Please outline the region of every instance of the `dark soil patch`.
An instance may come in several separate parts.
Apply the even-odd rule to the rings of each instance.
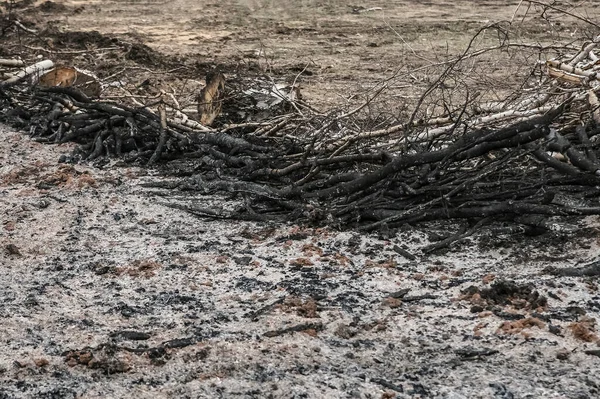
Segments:
[[[558,276],[577,277],[594,277],[600,276],[600,259],[585,266],[581,267],[573,267],[561,268],[549,267],[544,270],[547,274]]]
[[[40,36],[54,40],[54,46],[60,49],[62,48],[77,49],[87,49],[91,47],[95,47],[99,48],[104,47],[111,47],[119,45],[122,45],[119,39],[101,34],[97,31],[91,31],[87,32],[83,31],[75,31],[63,32],[59,31],[54,28],[49,28],[40,33]]]
[[[126,58],[135,62],[142,65],[153,66],[159,66],[164,64],[166,57],[162,56],[152,49],[144,44],[133,43],[127,53]]]
[[[46,1],[38,6],[38,9],[43,12],[48,13],[63,13],[67,11],[69,11],[69,7],[63,4],[54,2],[52,1]]]

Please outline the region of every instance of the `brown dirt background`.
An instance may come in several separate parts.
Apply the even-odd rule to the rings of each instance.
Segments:
[[[397,100],[405,100],[415,96],[410,87],[427,81],[430,77],[410,73],[417,68],[443,61],[463,51],[477,30],[493,22],[513,20],[514,41],[528,44],[547,45],[584,34],[584,26],[571,18],[550,16],[546,19],[539,18],[540,11],[523,5],[517,10],[518,1],[370,1],[363,3],[354,1],[282,0],[169,1],[155,0],[138,1],[58,0],[52,6],[40,7],[47,24],[68,31],[97,31],[127,40],[140,41],[161,52],[194,60],[202,64],[211,63],[227,65],[258,66],[261,71],[293,80],[300,72],[304,71],[298,79],[305,97],[316,106],[343,105],[384,79],[403,74],[405,78],[395,80],[391,87]],[[494,77],[499,90],[519,81],[511,55],[494,53],[477,61],[485,64],[488,77]],[[499,38],[492,34],[479,37],[475,47],[480,48],[499,44]],[[600,14],[597,8],[589,7],[582,11],[592,20]],[[39,0],[35,5],[47,3]]]

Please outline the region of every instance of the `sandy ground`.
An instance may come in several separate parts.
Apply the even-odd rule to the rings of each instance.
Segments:
[[[160,203],[177,201],[173,194],[145,187],[144,183],[161,179],[149,170],[117,166],[95,167],[57,163],[70,147],[41,145],[18,133],[3,128],[0,132],[0,267],[0,338],[0,398],[212,398],[216,397],[335,398],[591,398],[599,396],[596,325],[600,310],[597,279],[586,277],[552,277],[542,271],[548,266],[572,266],[594,260],[598,252],[598,229],[584,228],[585,237],[566,234],[549,237],[509,240],[500,237],[468,243],[449,254],[423,257],[418,249],[429,241],[425,233],[410,229],[392,237],[362,236],[355,233],[199,219]],[[531,286],[503,295],[498,281]],[[222,198],[200,197],[198,202],[225,203]],[[499,298],[486,300],[485,287],[497,293]]]

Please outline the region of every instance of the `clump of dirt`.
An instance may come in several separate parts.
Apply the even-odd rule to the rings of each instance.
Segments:
[[[54,27],[50,27],[42,32],[40,35],[51,40],[54,47],[57,48],[79,49],[84,50],[91,48],[119,47],[125,50],[125,59],[135,62],[137,64],[149,67],[174,66],[176,64],[181,64],[181,60],[178,61],[175,57],[164,55],[158,52],[146,45],[141,43],[129,43],[111,35],[106,35],[96,31],[70,31],[66,32],[60,31]]]
[[[17,167],[0,176],[0,186],[8,186],[16,184],[23,184],[29,182],[35,183],[39,188],[58,187],[76,188],[97,187],[97,183],[95,179],[89,171],[80,171],[71,165],[61,165],[57,168],[41,163],[34,166],[29,166]]]
[[[144,259],[140,260],[133,261],[130,265],[116,269],[115,272],[118,275],[126,274],[132,277],[143,277],[148,278],[153,277],[156,273],[156,271],[162,267],[162,264],[153,260]]]
[[[161,55],[146,45],[138,43],[133,43],[130,48],[126,55],[127,59],[135,62],[141,65],[152,66],[159,66],[165,64],[165,57]]]
[[[97,31],[70,31],[66,32],[60,31],[54,27],[51,27],[40,33],[40,36],[52,40],[54,47],[60,48],[79,49],[83,50],[93,46],[98,47],[111,47],[117,45],[123,45],[118,38],[117,38],[104,35]]]
[[[571,323],[568,327],[571,332],[576,339],[586,342],[595,342],[600,341],[600,339],[596,333],[596,321],[593,317],[583,316],[579,321]]]
[[[90,348],[85,348],[81,350],[75,350],[69,351],[63,354],[66,364],[71,367],[74,367],[78,365],[83,365],[91,369],[102,369],[107,375],[127,372],[131,367],[125,357],[120,354],[118,349],[112,345],[104,344],[94,349]]]
[[[41,11],[47,13],[61,13],[65,12],[69,10],[69,7],[61,3],[57,3],[52,1],[45,1],[44,3],[40,4],[37,8]]]
[[[485,309],[490,310],[496,306],[510,306],[514,309],[523,310],[544,310],[547,306],[547,298],[537,292],[531,284],[525,284],[521,285],[515,282],[506,280],[501,280],[496,282],[489,288],[481,289],[475,286],[471,286],[464,290],[461,299],[469,301],[474,305],[472,310],[476,313]]]
[[[525,333],[524,330],[529,329],[536,327],[539,329],[543,329],[546,324],[539,319],[534,317],[526,318],[514,321],[504,321],[498,329],[498,333],[511,334],[521,334],[528,337],[528,333]]]
[[[39,173],[40,169],[35,166],[28,166],[24,167],[17,167],[0,176],[0,186],[6,186],[23,183],[27,182],[29,177],[33,174]]]
[[[295,312],[299,316],[307,318],[318,318],[320,317],[317,311],[317,304],[313,298],[309,298],[305,299],[293,296],[286,298],[286,299],[278,308],[287,313],[291,312]]]
[[[60,165],[57,170],[52,171],[42,176],[37,185],[41,187],[52,186],[61,186],[82,188],[87,187],[97,187],[97,183],[96,181],[89,171],[79,171],[71,165]]]
[[[298,258],[293,259],[289,262],[291,266],[293,266],[297,268],[309,267],[314,266],[314,262],[307,258],[300,257]]]
[[[6,255],[10,256],[14,256],[21,257],[22,255],[18,247],[14,244],[10,243],[11,244],[7,244],[4,248]]]

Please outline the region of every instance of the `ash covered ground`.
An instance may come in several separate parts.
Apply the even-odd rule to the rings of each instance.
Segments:
[[[143,184],[162,179],[154,170],[111,164],[100,167],[59,163],[61,156],[70,152],[71,146],[43,146],[5,127],[0,132],[0,217],[1,221],[0,330],[0,398],[182,398],[213,397],[500,398],[597,398],[600,349],[596,330],[600,307],[597,281],[598,219],[585,219],[575,234],[566,230],[537,237],[479,237],[442,254],[423,256],[419,250],[433,238],[432,230],[407,228],[391,235],[369,235],[325,229],[201,219],[163,204],[193,195],[147,188]],[[229,198],[198,197],[198,203],[227,206]]]

